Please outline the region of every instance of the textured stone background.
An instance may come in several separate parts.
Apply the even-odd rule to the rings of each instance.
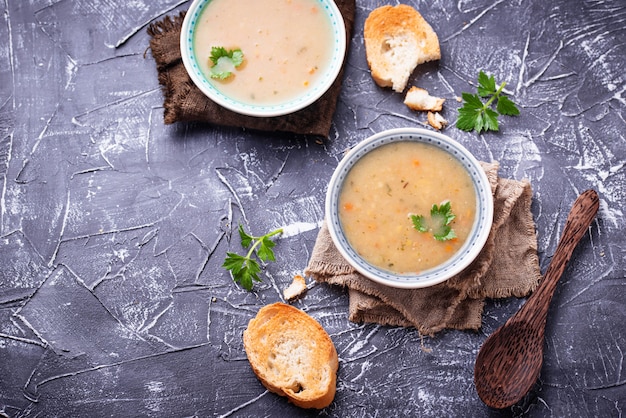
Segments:
[[[387,128],[424,125],[426,116],[406,109],[400,95],[374,86],[367,68],[362,33],[364,19],[380,0],[357,0],[356,24],[331,137],[324,139],[282,134],[269,134],[192,123],[164,126],[162,97],[148,45],[147,24],[189,7],[186,1],[44,0],[3,0],[0,21],[0,416],[310,416],[265,390],[252,373],[243,351],[241,333],[259,307],[282,299],[282,289],[305,267],[321,221],[326,184],[344,151],[366,137]],[[480,68],[508,82],[507,89],[521,106],[521,116],[503,120],[501,132],[478,135],[450,127],[443,131],[470,149],[481,160],[501,162],[501,176],[531,180],[542,270],[551,259],[571,203],[582,190],[594,187],[600,194],[602,208],[559,283],[549,316],[544,367],[538,384],[524,401],[507,411],[492,411],[481,403],[473,387],[473,362],[483,340],[525,302],[514,298],[487,303],[481,332],[446,331],[422,342],[415,330],[348,322],[346,294],[342,289],[310,283],[307,297],[294,304],[319,320],[332,336],[341,359],[335,403],[318,415],[343,417],[410,416],[623,416],[626,409],[626,330],[625,227],[626,175],[625,104],[626,1],[465,0],[457,1],[410,1],[432,25],[441,38],[442,60],[418,68],[410,82],[447,99],[443,116],[455,123],[460,92],[470,91]],[[240,222],[257,234],[282,225],[287,232],[277,242],[278,262],[268,266],[252,294],[238,288],[220,267],[227,250],[238,250],[235,228]]]

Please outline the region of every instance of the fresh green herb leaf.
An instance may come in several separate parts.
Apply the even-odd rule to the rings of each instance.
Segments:
[[[457,237],[455,231],[448,226],[446,226],[442,232],[438,234],[434,234],[435,239],[439,241],[444,241],[451,240]]]
[[[497,112],[503,115],[515,116],[519,115],[520,111],[516,106],[509,98],[505,96],[501,96],[498,101],[497,106]]]
[[[481,70],[478,77],[478,86],[477,90],[480,97],[487,97],[493,94],[496,90],[496,84],[494,76],[489,76]]]
[[[275,244],[270,238],[283,232],[281,228],[259,237],[246,233],[242,225],[239,225],[238,231],[241,240],[241,244],[244,249],[250,248],[245,256],[240,255],[236,253],[228,252],[222,267],[230,271],[234,281],[238,283],[245,289],[249,291],[253,289],[253,281],[261,281],[258,274],[262,271],[258,261],[252,257],[255,255],[263,262],[270,261],[275,261],[275,255],[273,251]]]
[[[477,112],[482,111],[483,107],[484,107],[483,103],[478,95],[463,92],[462,95],[463,100],[466,102],[464,108],[467,110],[471,110]]]
[[[482,119],[482,106],[478,108],[473,107],[472,102],[476,97],[480,102],[479,98],[474,96],[467,93],[463,93],[463,97],[465,101],[465,106],[459,109],[459,116],[456,123],[457,128],[466,131],[470,131],[476,128],[476,126]],[[480,125],[482,129],[482,124],[480,124]]]
[[[430,214],[430,219],[427,221],[423,215],[412,215],[410,216],[415,229],[421,232],[432,232],[435,239],[439,241],[444,241],[456,238],[456,235],[450,224],[456,217],[452,211],[450,202],[448,201],[439,205],[434,204],[431,209]]]
[[[213,65],[210,67],[210,74],[211,78],[222,79],[226,79],[232,75],[232,71],[243,63],[243,53],[240,49],[228,50],[223,47],[212,47],[209,58]]]
[[[506,83],[502,82],[497,88],[494,76],[490,76],[480,70],[478,77],[478,81],[477,94],[462,93],[463,105],[459,110],[459,116],[456,123],[457,128],[466,131],[476,130],[479,134],[482,131],[499,131],[498,116],[502,115],[513,116],[519,115],[519,110],[513,101],[503,94],[503,90]],[[495,101],[496,111],[491,107]],[[481,98],[488,98],[484,104]]]
[[[247,258],[238,254],[230,252],[227,252],[227,257],[224,262],[223,267],[231,271],[235,275],[239,274],[243,270],[247,268],[248,260]]]
[[[243,57],[244,59],[243,52],[239,49],[237,49],[233,51],[231,56],[230,57],[235,67],[239,67],[243,62]]]
[[[428,228],[425,223],[425,219],[424,216],[420,215],[411,215],[411,218],[415,229],[421,232],[427,232]]]
[[[254,238],[246,233],[242,225],[239,225],[238,231],[240,236],[242,248],[248,248],[252,243],[254,239]]]
[[[498,120],[498,116],[499,116],[497,112],[489,108],[485,109],[484,121],[484,125],[483,127],[485,131],[489,130],[498,131],[499,127]]]
[[[275,261],[275,256],[273,250],[275,244],[269,237],[265,236],[261,238],[261,244],[257,252],[258,257],[263,261]]]
[[[435,239],[442,241],[451,239],[457,236],[450,226],[450,224],[456,217],[451,210],[451,203],[448,201],[438,206],[434,204],[431,209],[431,217],[435,225],[433,232]]]

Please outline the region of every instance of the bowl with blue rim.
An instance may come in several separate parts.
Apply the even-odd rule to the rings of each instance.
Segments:
[[[265,38],[256,34],[251,35],[258,44],[240,48],[235,39],[217,42],[212,45],[210,30],[214,28],[219,32],[217,22],[210,20],[218,3],[229,3],[225,0],[194,0],[186,13],[181,29],[180,46],[183,64],[192,81],[209,99],[227,109],[243,115],[259,117],[272,117],[290,114],[309,106],[321,97],[332,85],[340,73],[346,52],[346,36],[344,20],[334,0],[295,0],[288,2],[289,6],[299,2],[306,5],[307,10],[313,10],[322,24],[307,25],[323,29],[323,36],[294,36],[283,47],[276,45],[273,54],[285,61],[278,69],[270,70],[271,62],[261,63],[270,54],[266,52],[261,53],[253,51],[260,45],[275,44],[274,38]],[[259,34],[280,31],[284,25],[277,23],[275,14],[265,20],[255,7],[263,7],[259,1],[246,3],[239,0],[245,7],[238,13],[235,20],[223,19],[227,25],[239,28],[235,31],[252,30]],[[273,81],[272,93],[278,90],[285,91],[271,97],[260,90],[258,94],[254,94],[255,87],[247,87],[239,94],[234,87],[242,80],[248,79],[268,87],[271,83],[270,79],[278,72],[282,72],[282,79]],[[314,57],[300,58],[286,55],[293,51],[315,50],[314,45],[304,43],[317,41],[322,38],[325,43],[315,63],[311,62]],[[307,26],[298,20],[306,18],[294,12],[289,17],[293,24],[286,35],[299,33],[298,24],[303,28]],[[218,65],[219,59],[225,56],[229,58],[223,61],[231,64],[227,71],[219,71],[220,77],[215,77],[211,69]],[[309,74],[296,73],[292,78],[292,72],[301,71],[301,63],[309,62],[305,69]],[[220,55],[213,54],[213,48],[224,49]],[[229,77],[221,78],[224,73],[228,73]],[[226,7],[233,8],[233,2]]]
[[[325,218],[332,241],[343,258],[357,271],[367,278],[387,286],[409,289],[428,287],[444,282],[465,270],[479,254],[487,241],[493,221],[494,206],[491,185],[479,161],[460,143],[441,133],[419,128],[398,128],[377,133],[362,141],[349,150],[336,167],[328,185],[325,204]],[[379,156],[381,150],[404,145],[416,146],[421,163],[402,148],[398,148],[401,160],[386,160]],[[438,159],[448,160],[455,165],[453,170],[444,169],[435,176],[427,176]],[[447,196],[445,184],[452,177],[464,179],[464,192],[460,194],[453,188]],[[430,249],[444,248],[451,254],[430,256]],[[402,202],[399,210],[390,199],[393,194]],[[410,208],[421,206],[421,213],[412,213]],[[381,215],[388,212],[393,215],[388,219]],[[398,178],[388,172],[399,171]],[[432,201],[432,196],[439,196],[440,201]],[[462,198],[466,207],[461,207],[459,202]],[[397,170],[401,165],[407,170]],[[376,191],[385,188],[381,194]],[[401,265],[406,262],[411,266]]]

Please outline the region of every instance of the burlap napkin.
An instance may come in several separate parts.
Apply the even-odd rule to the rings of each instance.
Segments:
[[[180,32],[185,12],[173,17],[169,16],[148,26],[148,33],[151,37],[150,48],[157,65],[158,78],[164,92],[164,123],[169,124],[177,122],[185,122],[196,121],[219,125],[241,127],[265,131],[278,131],[327,137],[330,131],[333,115],[336,109],[337,99],[341,88],[343,69],[329,90],[318,100],[306,108],[292,114],[270,118],[261,118],[241,115],[226,109],[211,101],[194,85],[184,67],[180,52]],[[348,46],[354,21],[355,0],[334,0],[344,17]]]
[[[484,163],[483,167],[489,179],[494,197],[494,221],[487,243],[476,260],[461,273],[445,282],[428,288],[406,290],[384,286],[366,278],[354,270],[339,253],[333,244],[325,222],[321,227],[308,265],[304,273],[320,281],[349,288],[349,319],[354,322],[369,322],[395,326],[414,326],[422,335],[432,335],[446,328],[475,330],[480,328],[483,308],[486,298],[524,297],[533,291],[541,277],[537,253],[537,242],[531,210],[532,191],[529,182],[498,178],[498,163]]]

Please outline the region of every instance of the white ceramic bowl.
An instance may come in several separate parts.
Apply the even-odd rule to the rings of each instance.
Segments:
[[[202,11],[210,4],[212,0],[194,0],[187,12],[182,25],[180,41],[181,56],[186,70],[195,85],[214,102],[228,109],[241,114],[259,117],[273,117],[292,113],[302,109],[319,99],[330,87],[337,77],[343,64],[346,51],[346,40],[345,25],[341,14],[333,0],[315,0],[319,5],[321,10],[329,17],[333,34],[333,51],[330,64],[322,75],[302,94],[280,103],[268,105],[247,103],[236,100],[226,95],[216,87],[216,83],[210,81],[203,73],[198,64],[198,58],[194,52],[193,41],[195,29]]]
[[[481,251],[488,238],[493,219],[493,197],[488,179],[479,163],[466,148],[449,137],[439,133],[417,128],[391,129],[374,135],[364,140],[349,151],[336,168],[328,186],[325,209],[327,222],[330,234],[335,245],[344,258],[359,272],[374,281],[397,288],[419,288],[431,286],[442,282],[459,273],[469,265]],[[343,232],[339,216],[339,196],[345,178],[356,162],[369,152],[383,145],[399,141],[414,141],[434,145],[447,152],[459,161],[466,169],[473,181],[477,199],[477,207],[475,219],[470,234],[462,247],[448,260],[440,265],[417,274],[399,274],[376,267],[366,261],[353,249]]]

